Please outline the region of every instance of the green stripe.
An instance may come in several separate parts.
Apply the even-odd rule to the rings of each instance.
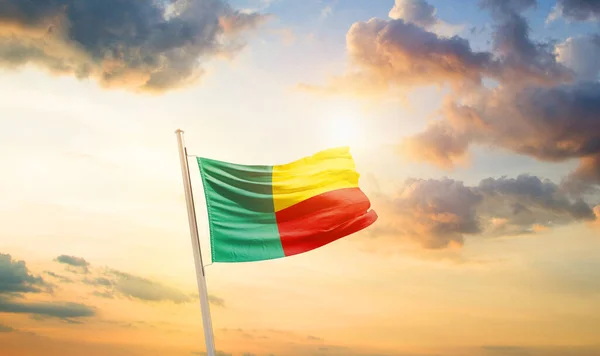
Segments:
[[[272,166],[254,166],[234,164],[205,158],[197,158],[202,178],[207,205],[213,262],[244,262],[264,260],[284,257],[283,251],[275,215],[272,191]]]

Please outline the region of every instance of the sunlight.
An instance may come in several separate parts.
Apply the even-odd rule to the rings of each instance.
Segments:
[[[358,110],[354,110],[350,107],[333,111],[324,119],[326,140],[328,146],[354,146],[360,143],[362,130]]]

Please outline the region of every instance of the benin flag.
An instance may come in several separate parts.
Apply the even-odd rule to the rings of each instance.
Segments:
[[[197,157],[203,182],[207,206],[213,262],[246,262],[280,258],[310,251],[365,228],[378,220],[374,210],[370,210],[370,201],[358,186],[359,176],[355,168],[355,164],[348,147],[324,150],[314,155],[287,164],[270,166],[264,165],[242,165]]]

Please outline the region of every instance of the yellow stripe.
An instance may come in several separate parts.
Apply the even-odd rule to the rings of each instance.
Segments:
[[[272,180],[274,207],[276,212],[323,193],[338,189],[358,187],[359,175],[356,170],[354,161],[347,146],[321,151],[312,156],[306,157],[287,164],[273,166]]]

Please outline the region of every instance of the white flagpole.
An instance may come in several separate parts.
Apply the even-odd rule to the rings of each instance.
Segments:
[[[209,303],[206,280],[199,241],[198,230],[190,177],[187,150],[184,143],[183,135],[183,131],[179,129],[175,131],[178,141],[180,158],[187,206],[189,224],[193,249],[197,280],[202,316],[203,326],[207,352],[207,356],[216,356],[213,331],[212,326]]]

